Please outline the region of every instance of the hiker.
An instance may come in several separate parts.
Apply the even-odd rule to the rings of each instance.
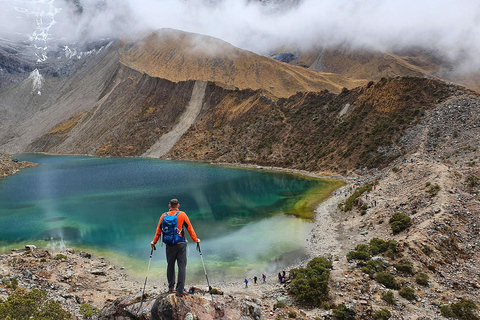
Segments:
[[[258,280],[257,276],[254,276],[254,284],[257,284],[257,278]]]
[[[266,275],[264,274],[262,274],[263,281],[265,284],[266,280]]]
[[[283,282],[283,278],[281,273],[279,271],[278,276],[279,282],[282,283]]]
[[[248,288],[248,281],[245,277],[244,283],[245,281],[245,288]]]
[[[172,199],[169,204],[169,211],[162,214],[159,221],[154,238],[151,244],[152,250],[158,241],[163,232],[162,240],[166,245],[167,277],[169,292],[173,292],[176,291],[176,295],[180,297],[184,296],[184,290],[186,271],[187,258],[186,254],[187,250],[187,241],[184,235],[184,227],[186,227],[189,234],[194,242],[200,243],[200,239],[198,239],[194,230],[186,213],[179,210],[180,205],[177,199]],[[177,263],[178,269],[178,274],[177,283],[175,283],[175,262]]]

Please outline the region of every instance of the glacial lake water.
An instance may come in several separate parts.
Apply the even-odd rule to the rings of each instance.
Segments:
[[[101,158],[82,156],[52,156],[35,154],[18,155],[18,159],[40,164],[0,180],[0,248],[3,252],[30,243],[54,252],[70,246],[112,259],[118,267],[123,266],[131,275],[144,276],[147,268],[150,252],[149,244],[154,235],[160,215],[168,209],[168,203],[171,198],[178,198],[183,211],[187,213],[201,242],[202,251],[210,282],[259,276],[263,273],[272,275],[305,258],[303,248],[312,223],[291,215],[306,201],[317,201],[327,196],[341,184],[336,181],[314,179],[291,174],[188,162],[178,162],[139,158]],[[205,279],[201,259],[189,235],[187,281]],[[165,265],[165,250],[160,241],[152,258],[151,277],[160,283],[164,283]]]

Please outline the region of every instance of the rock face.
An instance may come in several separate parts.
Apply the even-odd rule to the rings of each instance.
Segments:
[[[239,319],[246,320],[250,319],[255,320],[261,319],[261,314],[260,307],[255,303],[247,300],[237,301],[229,297],[215,297],[213,301],[208,296],[191,295],[187,295],[183,297],[178,297],[174,294],[163,293],[158,295],[148,296],[141,303],[141,296],[137,295],[133,295],[120,298],[116,300],[102,310],[97,319],[140,319],[163,320],[169,320],[200,319],[204,320],[223,319]]]

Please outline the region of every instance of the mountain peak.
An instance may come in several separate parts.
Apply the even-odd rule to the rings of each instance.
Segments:
[[[208,36],[169,29],[161,29],[147,36],[140,41],[131,43],[126,46],[120,61],[130,68],[154,77],[163,78],[175,82],[192,80],[211,81],[227,88],[262,90],[269,92],[278,97],[288,97],[299,91],[311,91],[318,92],[326,89],[335,92],[340,92],[343,87],[351,88],[363,84],[363,81],[351,81],[341,76],[328,73],[321,73],[301,67],[291,65],[235,47],[227,42]]]

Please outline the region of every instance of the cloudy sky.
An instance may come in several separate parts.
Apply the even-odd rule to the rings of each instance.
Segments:
[[[253,0],[45,0],[0,0],[0,29],[4,37],[28,34],[39,42],[49,38],[62,38],[69,41],[77,41],[99,37],[111,37],[136,34],[147,29],[171,28],[214,36],[241,48],[264,54],[282,46],[306,48],[313,46],[330,46],[345,44],[355,47],[370,47],[387,50],[413,46],[439,50],[453,59],[461,60],[467,65],[480,67],[480,1],[474,0],[281,0],[282,4],[299,3],[288,9],[283,8],[273,0],[268,4],[261,4]],[[82,3],[81,9],[77,4]]]

